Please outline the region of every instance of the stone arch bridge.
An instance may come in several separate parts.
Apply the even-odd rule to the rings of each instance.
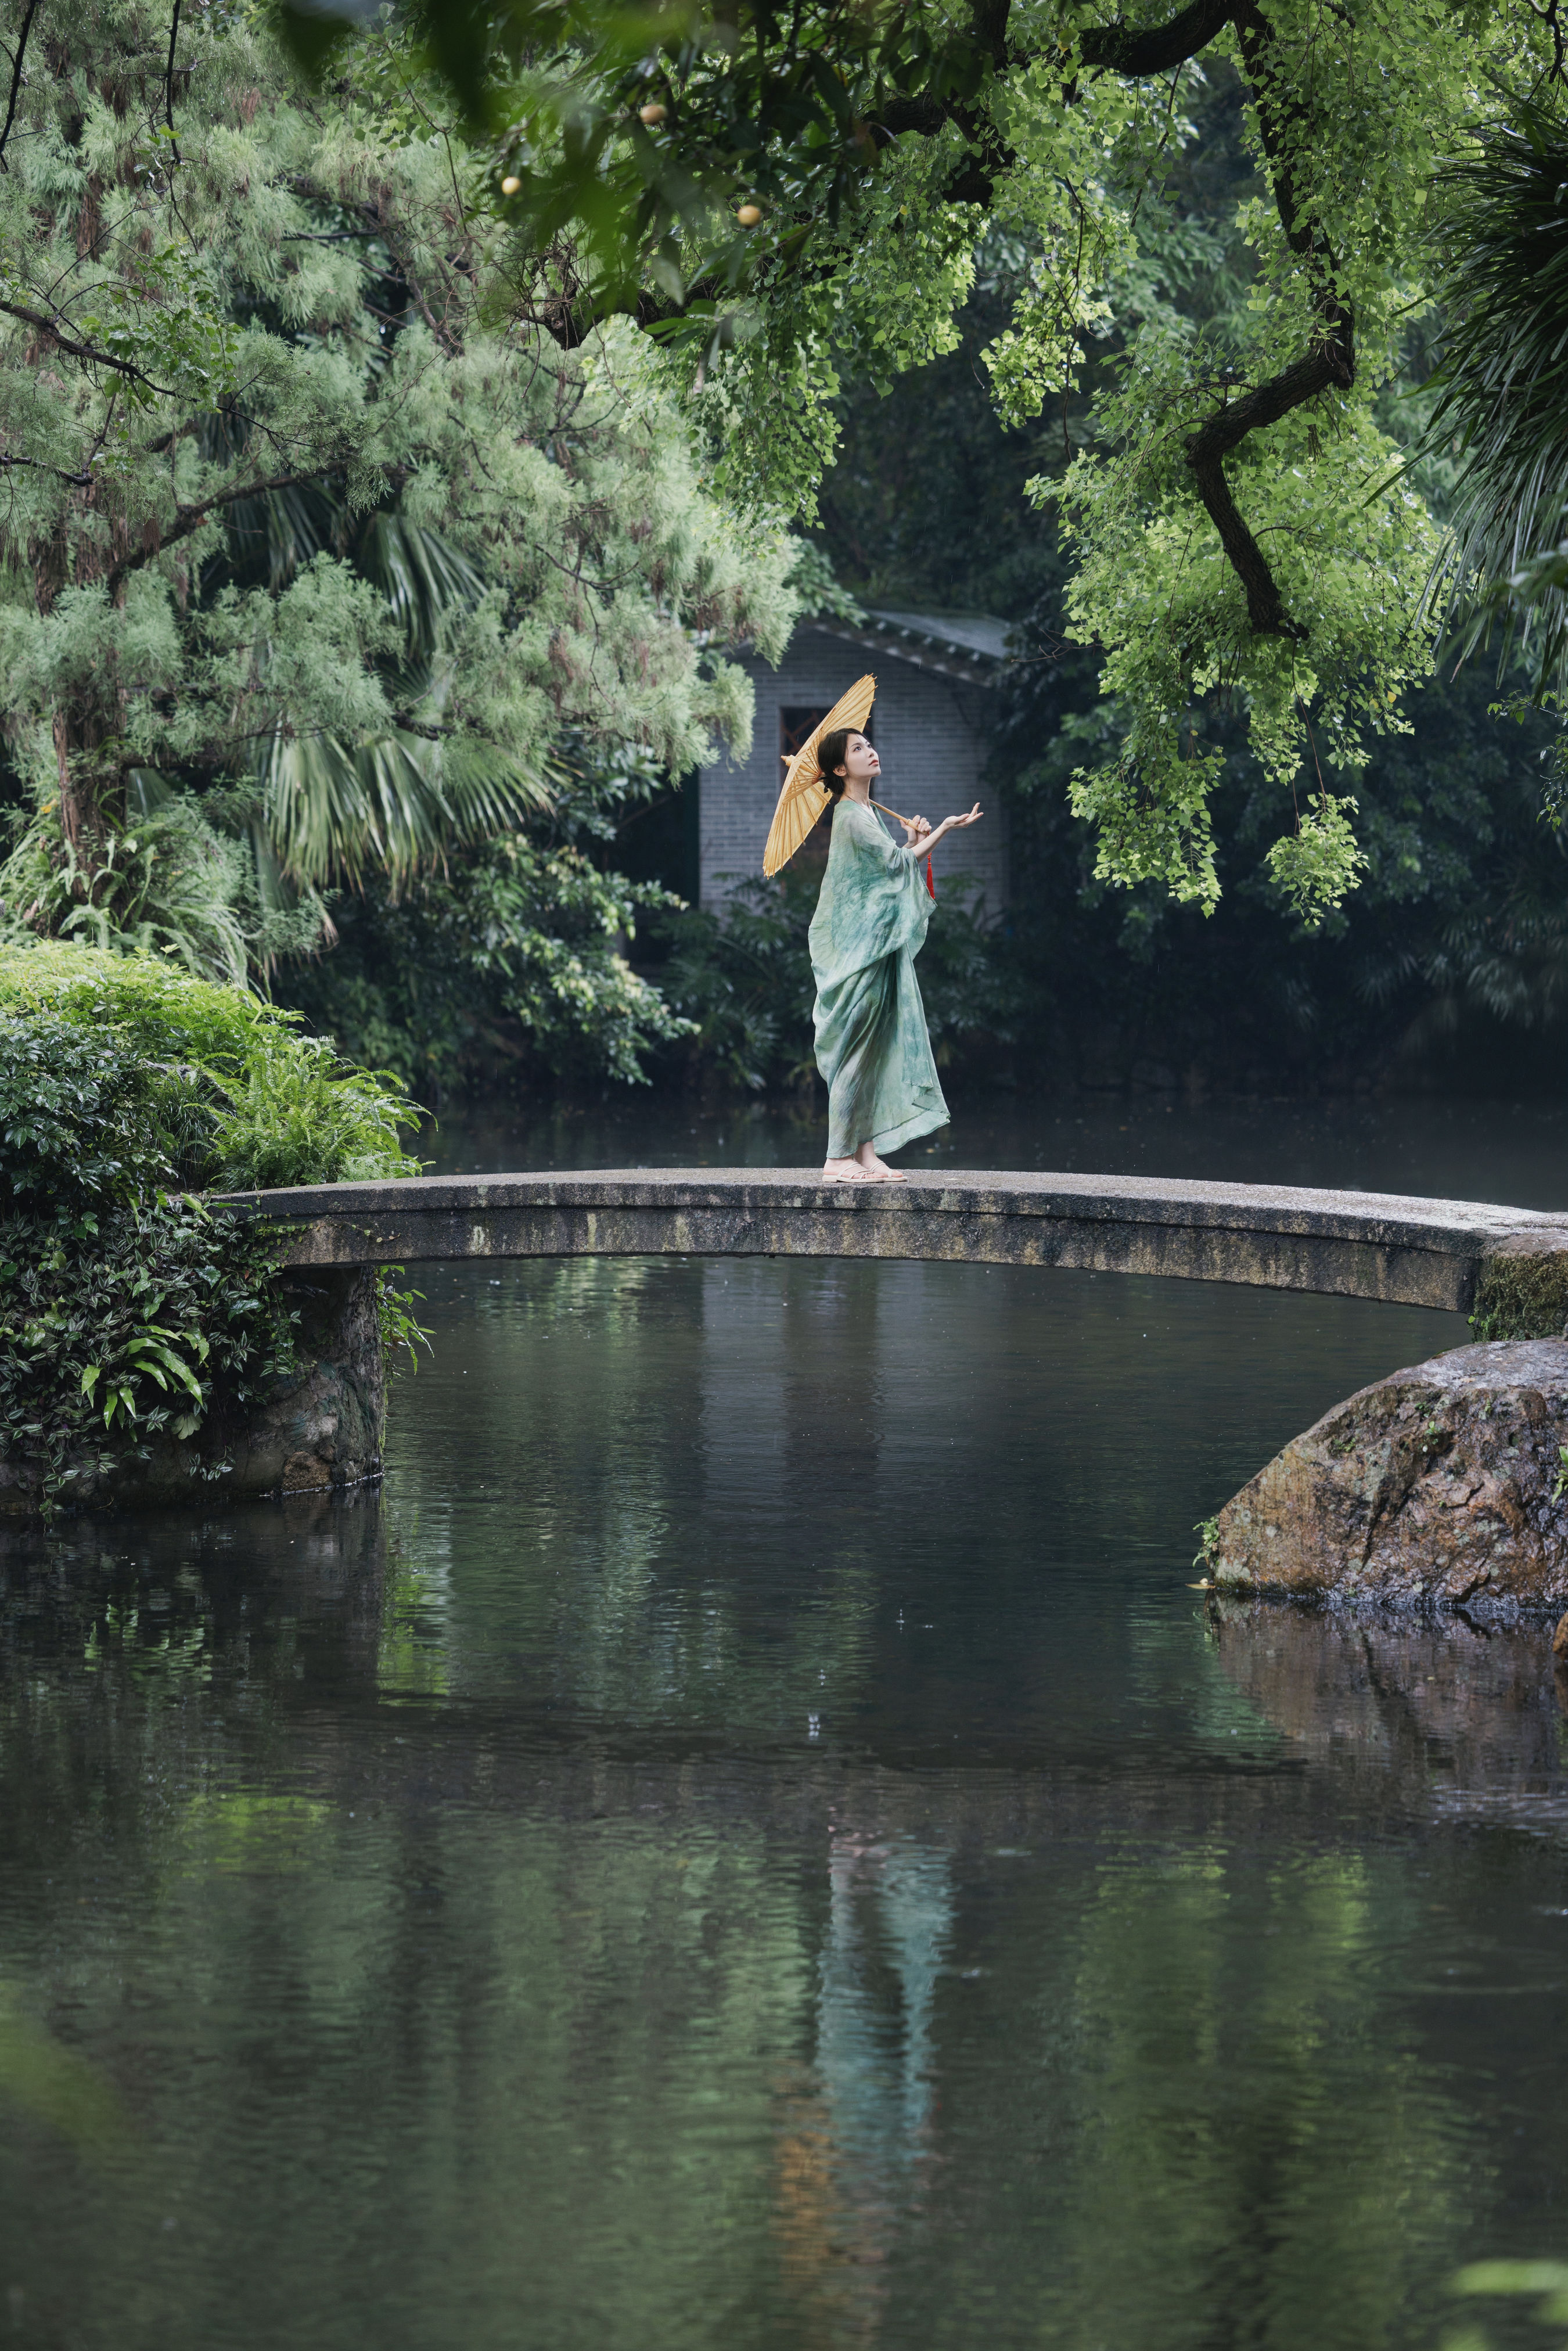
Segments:
[[[214,1202],[218,1213],[265,1220],[280,1234],[297,1306],[297,1358],[257,1396],[221,1398],[190,1441],[168,1432],[110,1463],[93,1447],[74,1468],[77,1505],[89,1509],[342,1489],[381,1474],[385,1430],[384,1364],[371,1270],[386,1263],[584,1255],[706,1255],[932,1259],[1145,1274],[1330,1293],[1472,1313],[1480,1337],[1532,1342],[1522,1348],[1464,1348],[1437,1363],[1458,1366],[1469,1414],[1489,1444],[1506,1429],[1492,1391],[1514,1357],[1528,1357],[1534,1518],[1563,1518],[1563,1599],[1568,1604],[1568,1509],[1558,1490],[1560,1441],[1568,1429],[1568,1345],[1554,1343],[1568,1323],[1568,1214],[1385,1195],[1099,1176],[990,1172],[913,1173],[906,1186],[825,1186],[814,1169],[632,1168],[452,1176],[254,1192]],[[0,1517],[37,1512],[42,1494],[11,1462],[0,1461]],[[1406,1403],[1424,1432],[1453,1402],[1420,1382]],[[1514,1563],[1502,1580],[1541,1594],[1541,1574]],[[1558,1382],[1542,1402],[1537,1356]],[[1485,1378],[1464,1370],[1472,1355],[1488,1358]],[[1508,1504],[1534,1542],[1530,1511]]]
[[[584,1255],[747,1255],[936,1259],[1138,1273],[1343,1295],[1473,1313],[1487,1336],[1555,1336],[1568,1322],[1568,1212],[1542,1213],[1493,1205],[1379,1194],[1121,1176],[995,1172],[913,1173],[905,1186],[825,1186],[814,1169],[631,1168],[429,1177],[371,1184],[346,1183],[232,1196],[222,1205],[233,1215],[267,1217],[291,1232],[287,1261],[296,1268],[346,1268],[434,1260]]]

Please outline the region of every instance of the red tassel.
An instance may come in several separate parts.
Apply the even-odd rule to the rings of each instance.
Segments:
[[[928,855],[926,872],[926,876],[928,893],[934,902],[936,896],[932,866],[932,859]]]

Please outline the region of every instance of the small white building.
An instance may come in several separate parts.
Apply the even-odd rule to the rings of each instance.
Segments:
[[[821,616],[799,625],[777,671],[757,656],[742,659],[755,684],[756,715],[752,755],[741,764],[722,758],[696,777],[697,890],[701,905],[716,911],[737,885],[758,874],[786,761],[843,693],[868,669],[877,677],[877,696],[867,732],[880,754],[883,775],[875,797],[886,806],[936,822],[981,800],[984,822],[949,840],[938,853],[938,887],[964,896],[986,920],[997,920],[1008,903],[1007,844],[1001,808],[980,787],[988,754],[994,693],[1006,659],[1007,623],[988,616],[868,611],[862,624]],[[818,869],[827,857],[825,823],[798,852],[789,871]]]

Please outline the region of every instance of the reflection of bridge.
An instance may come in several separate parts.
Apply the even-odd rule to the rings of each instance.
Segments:
[[[1466,1311],[1504,1273],[1556,1299],[1568,1284],[1568,1215],[1377,1194],[1111,1176],[992,1172],[912,1173],[908,1186],[825,1186],[813,1170],[674,1168],[455,1176],[327,1186],[235,1196],[229,1209],[298,1225],[289,1262],[319,1267],[444,1259],[587,1255],[753,1255],[912,1259],[1087,1269],[1301,1290]]]

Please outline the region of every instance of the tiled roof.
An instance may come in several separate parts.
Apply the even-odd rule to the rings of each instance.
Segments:
[[[802,627],[829,634],[874,653],[904,660],[918,667],[985,686],[996,683],[1006,659],[1009,623],[989,615],[967,613],[917,613],[868,608],[862,622],[852,622],[823,613],[802,622]]]

